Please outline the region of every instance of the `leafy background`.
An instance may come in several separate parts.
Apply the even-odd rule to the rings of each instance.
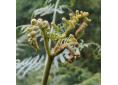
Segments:
[[[101,14],[101,4],[100,6],[101,2],[100,0],[60,0],[58,8],[56,9],[57,13],[56,19],[56,23],[60,23],[61,19],[63,16],[68,17],[69,12],[73,12],[78,9],[79,10],[87,11],[90,13],[90,17],[92,20],[91,24],[89,26],[86,31],[84,36],[82,36],[80,40],[78,40],[80,47],[81,56],[80,60],[74,62],[70,64],[67,63],[63,57],[57,57],[54,61],[54,63],[51,69],[50,75],[49,78],[48,85],[100,85],[101,65],[101,55],[100,51],[101,39],[100,32],[101,34]],[[43,45],[43,41],[39,34],[39,38],[40,44],[42,51],[38,54],[40,55],[36,55],[34,51],[29,45],[27,42],[26,37],[25,30],[29,25],[31,18],[36,17],[34,18],[38,18],[40,17],[47,20],[51,22],[53,18],[54,9],[56,1],[57,0],[16,0],[16,77],[17,85],[40,85],[41,80],[43,71],[45,57],[45,53]]]

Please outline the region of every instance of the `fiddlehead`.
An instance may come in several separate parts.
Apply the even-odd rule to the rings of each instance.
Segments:
[[[75,13],[75,14],[70,13],[69,15],[70,17],[71,18],[67,19],[63,17],[62,20],[62,24],[61,22],[62,27],[58,24],[57,26],[57,24],[53,22],[50,25],[48,21],[41,19],[35,20],[37,19],[32,19],[31,22],[31,27],[29,27],[27,31],[28,35],[28,41],[32,47],[36,50],[37,53],[39,49],[39,47],[38,43],[39,44],[36,39],[38,38],[36,37],[37,31],[41,33],[42,38],[44,39],[44,44],[46,53],[47,57],[46,55],[47,60],[45,69],[44,74],[43,80],[42,84],[44,85],[46,84],[45,81],[47,82],[47,78],[49,74],[49,71],[51,67],[51,65],[53,61],[53,59],[61,53],[63,53],[65,49],[69,51],[68,52],[66,56],[67,61],[70,63],[77,59],[81,58],[80,57],[79,44],[77,40],[79,35],[80,38],[80,33],[84,32],[84,30],[88,25],[88,23],[92,20],[88,19],[88,17],[89,13],[87,12],[80,11],[79,13],[78,9]],[[50,49],[49,42],[50,38],[52,40],[53,44]],[[72,30],[76,30],[75,33],[71,33],[71,31],[74,31]],[[55,29],[53,30],[55,31],[51,32],[51,28]],[[79,27],[76,29],[76,28],[78,25]],[[53,49],[52,47],[53,45]]]

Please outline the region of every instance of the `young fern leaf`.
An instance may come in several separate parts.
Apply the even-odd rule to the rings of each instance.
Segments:
[[[27,36],[28,36],[27,38],[30,45],[34,48],[37,53],[39,52],[39,42],[37,40],[36,34],[38,30],[40,32],[42,37],[44,40],[44,45],[47,57],[46,55],[46,59],[47,58],[46,62],[46,66],[44,72],[43,80],[42,81],[42,85],[46,85],[47,81],[47,78],[49,74],[49,71],[51,67],[51,65],[53,61],[56,56],[60,55],[62,54],[60,53],[66,52],[63,50],[68,50],[68,54],[67,52],[66,57],[67,62],[71,63],[75,60],[79,59],[80,57],[79,44],[77,40],[78,34],[80,34],[81,31],[82,33],[87,26],[88,26],[88,22],[90,22],[90,19],[87,18],[89,14],[88,12],[79,11],[81,12],[79,13],[78,9],[75,13],[76,14],[70,14],[70,18],[69,20],[65,18],[62,18],[63,23],[61,28],[60,25],[59,24],[57,25],[53,22],[52,21],[51,26],[48,21],[41,19],[35,20],[37,19],[32,19],[31,22],[31,28],[30,26],[27,30]],[[80,23],[79,27],[76,31],[75,35],[70,33],[72,32],[71,31],[75,30],[75,28],[79,21],[83,21],[83,23]],[[54,48],[50,48],[49,43],[50,38],[54,43],[54,45],[53,43]],[[60,58],[60,59],[63,64],[65,61],[65,59],[62,55]],[[64,28],[64,33],[62,30],[62,32],[60,31],[59,33],[59,29],[62,28],[63,26]],[[54,28],[54,31],[52,32],[51,33],[51,28]]]

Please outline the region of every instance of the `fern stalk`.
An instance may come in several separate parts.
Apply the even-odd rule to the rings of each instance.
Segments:
[[[53,59],[52,57],[51,59],[51,57],[50,53],[51,55],[50,51],[48,41],[47,35],[46,35],[45,31],[43,31],[44,43],[45,48],[47,56],[46,57],[46,62],[43,75],[42,81],[42,85],[47,85],[48,78],[51,66]]]
[[[46,64],[44,70],[43,78],[42,81],[42,85],[47,85],[48,78],[51,66],[52,62],[53,62],[53,58],[48,56],[47,58],[46,56]]]
[[[61,0],[57,0],[56,3],[53,15],[52,23],[53,21],[55,24],[56,18],[56,10],[59,4],[59,1]],[[51,47],[51,40],[49,40],[49,47]],[[51,29],[51,34],[53,31],[53,26]]]
[[[44,44],[47,56],[48,57],[50,57],[51,54],[50,49],[48,43],[49,43],[48,40],[47,36],[45,31],[43,31],[44,40]]]
[[[44,43],[47,56],[46,57],[46,61],[43,75],[42,84],[40,85],[47,85],[48,78],[50,71],[50,70],[54,57],[51,56],[50,49],[51,45],[51,41],[50,39],[48,43],[48,40],[46,36],[46,33],[44,32],[43,31],[44,35]],[[58,6],[60,0],[57,0],[56,3],[54,12],[53,17],[52,23],[53,22],[57,21],[56,20],[56,10]],[[51,32],[53,32],[53,28],[51,28]]]

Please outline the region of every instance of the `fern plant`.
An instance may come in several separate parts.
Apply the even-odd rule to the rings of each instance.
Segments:
[[[56,21],[56,13],[63,13],[63,12],[62,8],[67,7],[63,5],[58,7],[59,1],[61,0],[57,0],[56,4],[47,6],[46,7],[35,10],[33,14],[32,15],[31,24],[26,26],[22,26],[23,32],[26,32],[26,34],[21,37],[20,38],[25,37],[24,43],[28,42],[30,46],[27,46],[28,47],[30,48],[31,51],[28,54],[32,51],[31,46],[37,54],[36,53],[35,58],[30,57],[22,61],[22,63],[19,62],[19,60],[17,60],[17,70],[18,70],[17,74],[19,74],[23,71],[22,70],[26,69],[23,75],[24,77],[25,73],[26,73],[32,69],[37,68],[42,68],[40,67],[44,66],[44,71],[41,85],[47,85],[48,78],[51,66],[53,61],[58,57],[60,57],[60,61],[65,62],[65,60],[70,63],[71,63],[75,60],[78,60],[80,57],[79,45],[78,41],[80,38],[84,33],[85,29],[88,25],[91,20],[88,18],[89,14],[90,13],[76,10],[76,12],[75,13],[71,13],[69,14],[70,18],[68,19],[67,20],[64,16],[62,19],[62,21],[60,24],[56,24],[55,19]],[[37,19],[33,18],[37,15],[40,14],[40,16],[43,16],[50,13],[54,13],[53,15],[53,19],[51,23],[48,21],[41,18]],[[45,63],[45,65],[43,64],[38,67],[39,64],[41,64],[44,55],[46,56]],[[45,53],[42,53],[42,48],[43,44],[45,49]],[[18,44],[18,47],[24,45],[25,45],[26,48],[26,45],[24,44]],[[18,41],[17,39],[17,43],[22,43]],[[47,9],[46,11],[43,9]],[[18,49],[16,50],[20,50],[22,49]],[[17,35],[18,38],[20,37]],[[37,55],[39,55],[40,56],[36,56]],[[23,29],[25,28],[26,30]],[[40,41],[39,39],[40,36]],[[25,54],[24,56],[26,56]],[[19,69],[20,67],[20,71]],[[63,56],[65,57],[62,57]]]
[[[16,33],[17,31],[16,40],[16,72],[17,84],[20,85],[41,85],[42,77],[44,68],[46,68],[46,61],[48,57],[46,56],[48,56],[45,50],[44,35],[42,34],[44,34],[40,26],[38,24],[40,20],[42,24],[47,23],[48,23],[46,33],[48,44],[50,50],[51,56],[53,56],[51,67],[49,71],[48,85],[76,85],[80,84],[85,85],[99,85],[100,83],[99,78],[100,80],[100,76],[96,75],[96,73],[100,74],[100,45],[99,41],[100,37],[99,35],[100,31],[100,0],[89,0],[87,3],[86,0],[80,1],[82,0],[72,0],[68,1],[58,0],[40,0],[32,1],[34,0],[25,1],[26,4],[24,6],[24,1],[19,0],[17,1],[23,2],[18,5],[17,4],[17,8],[21,10],[22,8],[22,11],[17,12],[18,19],[20,19],[21,20],[17,22],[17,25],[20,25],[16,27]],[[75,12],[72,12],[76,9],[79,9],[88,11],[91,15],[92,22],[90,26],[88,28],[90,29],[85,30],[85,29],[89,23],[90,20],[86,21],[88,15],[86,11],[87,16],[78,19],[76,23],[72,22],[73,21],[77,19],[72,19],[75,14],[79,11]],[[30,15],[31,17],[31,22],[35,22],[36,20],[36,24],[26,24],[30,22]],[[80,13],[80,10],[78,14],[82,14],[82,10]],[[21,24],[23,23],[28,25],[22,25]],[[67,18],[62,18],[64,16]],[[18,16],[20,15],[21,17]],[[85,32],[86,34],[83,33]],[[55,54],[58,53],[57,55]],[[79,60],[77,61],[74,60]],[[57,68],[54,67],[56,66]]]
[[[76,10],[76,12],[75,13],[71,13],[69,14],[70,18],[68,19],[67,20],[64,16],[62,19],[62,23],[58,24],[57,24],[54,22],[49,23],[47,20],[44,20],[40,18],[38,19],[32,19],[31,22],[31,26],[28,27],[26,31],[27,33],[27,39],[30,45],[36,52],[36,53],[40,52],[40,44],[37,40],[37,39],[40,33],[44,41],[44,45],[46,53],[46,62],[43,75],[42,81],[42,85],[47,85],[47,82],[51,66],[54,59],[56,57],[61,54],[64,50],[68,50],[67,56],[65,57],[67,61],[68,62],[70,63],[74,61],[75,60],[79,59],[80,55],[79,48],[79,44],[77,40],[78,39],[82,36],[80,35],[83,34],[85,29],[88,25],[88,24],[91,20],[88,18],[89,14],[90,13],[86,12]],[[74,33],[75,34],[71,33],[74,29],[75,30]],[[50,44],[50,40],[51,41],[53,45]],[[53,33],[52,31],[53,28]]]

